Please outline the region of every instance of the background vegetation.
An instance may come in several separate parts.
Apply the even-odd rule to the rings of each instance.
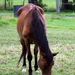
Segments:
[[[39,2],[39,5],[43,7],[44,6],[45,6],[44,9],[45,11],[49,10],[47,11],[51,10],[55,10],[56,8],[56,0],[31,0],[27,1],[29,0],[0,0],[0,9],[13,9],[14,5],[24,5],[28,4],[29,1],[31,2],[35,1],[34,3],[36,4],[35,2],[37,1]],[[75,4],[74,6],[75,1],[73,0],[60,0],[60,7],[65,8],[63,9],[67,8],[65,9],[75,10],[74,7],[75,9]],[[66,5],[65,5],[61,3],[70,3]]]

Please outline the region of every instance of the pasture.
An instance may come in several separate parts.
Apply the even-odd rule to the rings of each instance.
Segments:
[[[74,14],[75,14],[75,13],[66,13],[64,15],[63,11],[62,13],[58,15],[56,13],[52,13],[52,12],[50,13],[45,13],[45,17],[47,26],[47,36],[51,51],[54,52],[59,52],[59,54],[54,58],[55,62],[55,66],[54,64],[52,71],[52,75],[75,75],[75,19],[73,18],[64,18],[62,17],[67,15],[71,16],[75,16]],[[8,14],[4,12],[4,15],[3,12],[0,16],[0,75],[28,75],[28,71],[27,69],[26,73],[22,73],[21,71],[22,67],[22,60],[18,68],[17,67],[17,62],[20,56],[21,52],[21,46],[19,42],[19,37],[16,30],[16,26],[17,18],[14,18],[12,13]],[[32,62],[33,70],[33,75],[41,75],[40,69],[39,68],[39,73],[35,73],[34,70],[34,60]],[[33,47],[34,45],[31,46],[32,50],[32,54],[33,52]],[[34,55],[33,54],[33,59],[34,59]],[[28,59],[26,62],[28,63]],[[28,70],[28,66],[27,64],[27,68]]]

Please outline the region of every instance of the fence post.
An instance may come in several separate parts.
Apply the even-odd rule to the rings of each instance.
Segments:
[[[56,11],[58,15],[60,12],[60,0],[56,0]]]

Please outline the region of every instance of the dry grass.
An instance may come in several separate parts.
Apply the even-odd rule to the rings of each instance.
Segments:
[[[75,30],[70,29],[66,29],[65,27],[65,29],[60,27],[61,28],[49,28],[51,27],[47,28],[47,35],[49,44],[52,52],[59,52],[59,54],[54,58],[55,62],[55,64],[53,68],[53,75],[75,75],[75,37],[74,39],[75,35]],[[16,66],[16,65],[21,53],[21,46],[19,42],[19,37],[16,31],[16,19],[14,18],[10,18],[6,19],[4,16],[3,18],[0,18],[1,20],[0,25],[2,24],[2,26],[0,26],[0,71],[0,75],[28,75],[28,71],[25,72],[27,73],[23,73],[21,72],[22,66],[22,60],[21,62],[18,69]],[[46,19],[48,25],[53,25],[53,24],[55,21],[57,26],[59,22],[60,24],[60,22],[66,25],[68,22],[69,21],[70,21],[68,18],[67,23],[63,21],[65,21],[65,19],[63,20],[60,18],[61,19],[56,22],[55,19],[56,19],[55,17],[53,21],[53,18],[51,22],[49,17],[49,20],[47,17],[47,21]],[[34,75],[41,75],[41,72],[39,68],[39,73],[35,73],[34,70],[34,60],[32,62],[33,74]],[[27,71],[28,69],[28,61],[26,61],[27,63]],[[33,44],[32,46],[32,51],[33,49]],[[5,19],[6,20],[8,21],[6,23]],[[34,57],[33,55],[33,60],[34,58]],[[50,20],[50,24],[49,22]]]

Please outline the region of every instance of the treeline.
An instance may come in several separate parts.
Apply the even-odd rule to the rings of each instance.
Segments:
[[[62,9],[66,9],[75,10],[75,0],[70,1],[72,0],[58,0],[61,1],[62,5],[61,6]],[[13,4],[14,6],[13,1],[14,0],[4,0],[2,7],[0,3],[0,8],[7,9],[13,9]],[[40,6],[43,8],[44,8],[48,5],[47,4],[43,4],[43,0],[28,0],[28,3],[32,3]],[[22,5],[24,5],[26,0],[17,0],[17,2],[21,1],[22,3]],[[55,1],[56,1],[57,0],[55,0]],[[50,3],[51,3],[52,2],[50,2]],[[49,0],[49,1],[50,1],[50,0]]]

